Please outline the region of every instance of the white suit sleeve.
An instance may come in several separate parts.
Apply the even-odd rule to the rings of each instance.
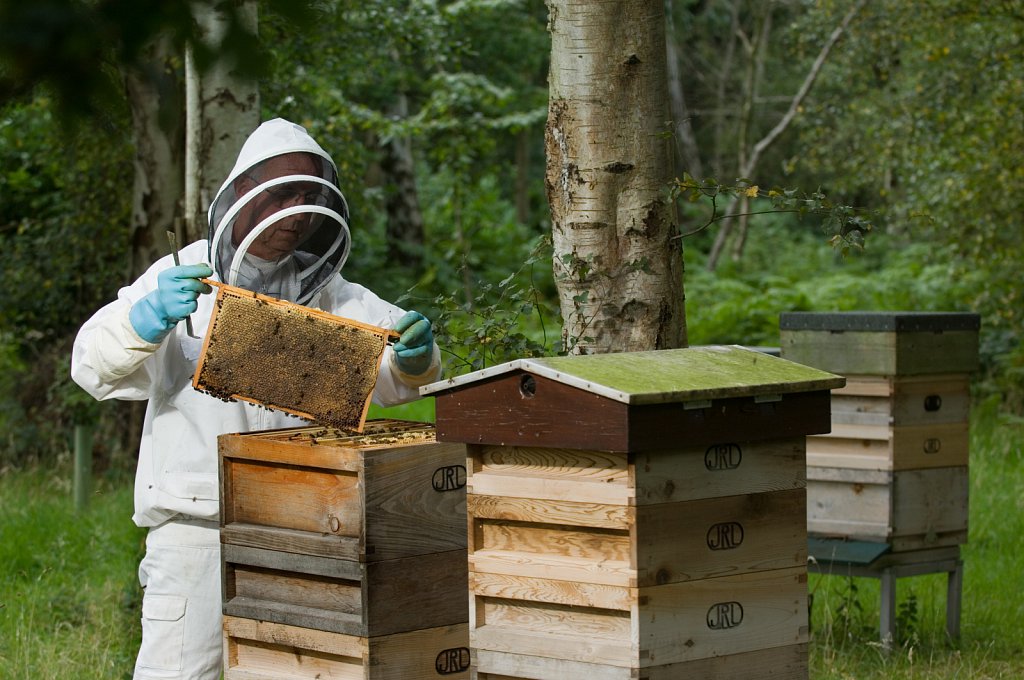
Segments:
[[[101,309],[83,325],[76,338],[72,354],[71,374],[76,383],[97,399],[116,399],[143,400],[149,397],[150,377],[141,365],[160,347],[160,343],[150,343],[139,337],[130,323],[129,314],[131,303],[124,299],[119,299]]]

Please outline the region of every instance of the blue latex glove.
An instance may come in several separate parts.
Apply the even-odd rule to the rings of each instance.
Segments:
[[[206,264],[175,266],[161,272],[158,276],[158,287],[133,305],[129,313],[129,319],[136,332],[147,342],[158,343],[183,319],[196,311],[198,306],[197,299],[200,294],[212,292],[212,287],[203,283],[198,279],[212,276],[213,270]]]
[[[402,334],[400,339],[394,344],[393,348],[399,369],[404,373],[410,375],[419,375],[425,372],[430,366],[432,361],[434,340],[430,321],[424,315],[414,311],[409,311],[394,325],[394,330]]]

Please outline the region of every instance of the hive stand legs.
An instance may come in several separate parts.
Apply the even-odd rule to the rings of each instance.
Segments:
[[[955,568],[948,573],[947,594],[947,634],[952,641],[960,638],[960,625],[963,573],[963,560],[957,560]]]
[[[880,612],[880,637],[883,648],[887,650],[891,648],[895,635],[895,629],[896,619],[895,615],[896,597],[896,576],[891,568],[885,568],[880,574],[881,585]]]
[[[832,559],[833,555],[824,553],[815,555],[811,552],[815,559],[809,563],[808,571],[826,574],[845,574],[850,576],[876,578],[880,579],[880,601],[879,634],[883,649],[891,649],[895,636],[896,618],[896,586],[898,578],[945,572],[947,576],[946,631],[951,641],[959,638],[960,630],[963,576],[963,562],[959,556],[959,546],[949,548],[902,553],[886,553],[868,564],[855,564],[845,560]]]

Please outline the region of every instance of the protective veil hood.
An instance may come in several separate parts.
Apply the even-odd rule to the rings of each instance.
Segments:
[[[209,257],[221,280],[229,284],[302,304],[307,303],[344,264],[350,248],[349,213],[346,201],[338,185],[336,166],[331,158],[301,126],[279,118],[261,124],[247,139],[229,176],[219,190],[209,209]]]

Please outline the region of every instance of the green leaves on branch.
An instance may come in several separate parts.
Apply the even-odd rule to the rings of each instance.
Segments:
[[[543,236],[520,268],[497,283],[477,284],[473,301],[461,302],[458,295],[440,294],[431,301],[439,312],[433,323],[436,341],[446,355],[446,373],[450,376],[478,370],[519,358],[547,356],[556,351],[549,343],[545,319],[558,314],[549,308],[534,279],[534,268],[539,261],[546,265],[550,253],[550,241]]]
[[[685,200],[691,203],[706,202],[710,204],[711,211],[704,224],[677,237],[684,238],[703,231],[716,222],[743,216],[777,213],[792,213],[801,219],[812,217],[820,219],[822,229],[831,245],[845,256],[852,250],[863,250],[866,236],[873,228],[872,216],[874,211],[835,203],[819,189],[810,193],[792,188],[778,188],[764,189],[744,178],[737,179],[734,184],[723,184],[712,178],[695,179],[687,173],[680,179],[675,180],[670,190],[671,200]],[[757,209],[735,212],[736,207],[755,204]]]

